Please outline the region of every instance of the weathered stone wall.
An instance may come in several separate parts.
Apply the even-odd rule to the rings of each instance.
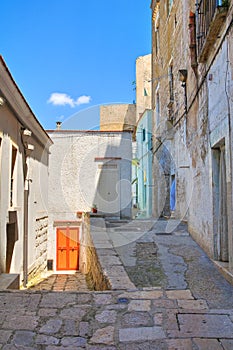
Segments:
[[[38,218],[36,219],[35,232],[35,262],[31,267],[29,273],[29,279],[34,277],[46,271],[47,265],[47,252],[48,230],[48,217],[46,216],[44,217]]]
[[[134,130],[136,123],[136,104],[114,104],[112,105],[104,105],[100,106],[100,130],[103,131],[134,131]]]
[[[152,38],[153,42],[152,51],[152,106],[155,115],[154,122],[154,177],[155,181],[154,200],[154,212],[157,216],[161,212],[160,203],[164,203],[166,187],[163,180],[164,176],[163,165],[165,157],[157,151],[160,142],[166,146],[175,164],[174,170],[170,169],[170,175],[176,175],[176,207],[175,216],[181,220],[188,219],[189,229],[193,236],[211,257],[215,257],[216,244],[218,244],[216,234],[216,216],[214,212],[214,205],[216,198],[213,187],[214,179],[213,172],[215,164],[213,156],[215,149],[225,143],[226,155],[226,177],[228,192],[227,216],[231,223],[228,228],[230,260],[230,266],[233,266],[232,210],[232,153],[231,127],[232,113],[232,69],[233,65],[232,44],[232,29],[230,24],[233,11],[233,0],[229,1],[229,6],[226,19],[221,28],[214,44],[212,44],[206,62],[200,62],[198,54],[195,67],[193,52],[194,48],[190,46],[190,12],[195,13],[195,1],[174,1],[170,11],[168,11],[167,2],[152,1]],[[181,84],[179,70],[187,70],[187,79],[186,84]],[[170,93],[171,85],[170,67],[172,67],[173,76],[172,83],[173,97]],[[170,118],[172,133],[168,130],[167,122]],[[160,111],[158,119],[158,95],[159,93]]]
[[[92,239],[90,229],[91,231],[90,220],[90,215],[86,213],[87,214],[83,214],[82,235],[80,245],[80,271],[87,275],[88,284],[91,289],[98,290],[106,290],[111,289],[109,281],[102,268],[97,255],[96,249],[93,244],[93,240]],[[102,220],[103,224],[105,222]]]
[[[148,55],[137,57],[136,64],[136,121],[137,123],[140,118],[141,114],[146,110],[144,109],[151,109],[151,54]]]

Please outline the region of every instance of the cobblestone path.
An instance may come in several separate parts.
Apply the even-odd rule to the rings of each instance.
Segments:
[[[85,276],[79,272],[77,272],[73,274],[54,274],[44,279],[44,280],[30,288],[32,290],[37,290],[58,291],[87,291],[89,290],[87,285]]]
[[[125,268],[136,287],[129,288],[125,285],[126,277],[122,278],[121,289],[100,292],[68,291],[45,291],[46,283],[36,290],[20,291],[0,291],[0,349],[5,350],[67,350],[80,349],[95,350],[233,350],[233,287],[223,278],[210,260],[191,238],[185,228],[181,226],[169,230],[164,223],[139,220],[136,222],[130,222],[128,227],[123,227],[116,224],[109,226],[102,236],[100,231],[96,232],[95,239],[104,237],[108,240],[105,254],[111,251],[111,257],[102,254],[102,262],[111,264],[109,270],[112,274]],[[65,276],[57,285],[64,289],[69,285]],[[159,272],[150,271],[150,265],[157,268]],[[53,276],[53,285],[54,287],[57,276]],[[105,249],[100,245],[100,254]]]

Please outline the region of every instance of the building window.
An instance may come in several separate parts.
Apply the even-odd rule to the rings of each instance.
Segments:
[[[171,64],[168,69],[169,86],[169,90],[170,102],[173,102],[174,100],[174,89],[173,74],[173,67]]]
[[[146,139],[146,132],[145,128],[143,128],[142,133],[142,141],[144,142]]]
[[[167,0],[167,4],[168,14],[168,16],[170,12],[173,4],[173,0]]]
[[[17,150],[12,144],[11,159],[11,173],[10,190],[10,207],[13,207],[15,200],[14,196],[15,192],[16,173],[16,162],[17,154]]]

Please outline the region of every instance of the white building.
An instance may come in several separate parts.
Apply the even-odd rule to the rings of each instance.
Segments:
[[[5,273],[20,274],[20,282],[26,286],[28,279],[32,277],[46,268],[47,256],[47,232],[48,218],[47,213],[48,195],[48,163],[49,147],[53,143],[36,118],[13,79],[2,57],[0,55],[0,177],[0,271],[3,277]]]
[[[49,237],[48,256],[53,262],[53,269],[58,270],[77,270],[79,263],[79,243],[81,239],[81,222],[77,216],[77,212],[91,212],[93,207],[96,206],[99,214],[105,216],[117,218],[131,218],[131,172],[132,150],[132,133],[115,131],[110,132],[102,131],[80,131],[56,130],[48,132],[54,143],[51,150],[49,173]]]

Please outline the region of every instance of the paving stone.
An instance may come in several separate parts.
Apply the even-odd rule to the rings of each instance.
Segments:
[[[147,341],[161,339],[166,338],[166,336],[162,328],[160,327],[140,327],[136,328],[131,328],[119,329],[119,338],[120,342],[134,342]]]
[[[169,290],[171,291],[166,291],[166,294],[169,299],[173,299],[186,300],[194,299],[190,290]]]
[[[110,304],[113,302],[113,299],[111,294],[95,294],[94,297],[95,304],[103,305]]]
[[[161,290],[154,290],[150,291],[140,291],[130,292],[126,292],[120,295],[119,294],[119,298],[123,298],[138,299],[157,299],[162,297],[163,295],[163,291]]]
[[[161,313],[156,313],[154,316],[153,321],[154,319],[154,325],[162,325],[163,321],[163,314]]]
[[[114,327],[110,326],[106,327],[101,329],[99,329],[95,332],[90,340],[90,343],[99,344],[115,345],[114,344]]]
[[[206,314],[201,315],[195,314],[179,314],[178,317],[180,329],[180,334],[182,334],[182,337],[195,337],[200,338],[198,337],[211,338],[226,338],[233,339],[233,324],[230,320],[228,316],[222,315],[210,315]]]
[[[59,339],[55,338],[56,337],[40,334],[36,336],[35,342],[36,344],[47,345],[57,345],[59,343]]]
[[[22,330],[34,330],[38,324],[38,317],[34,316],[18,316],[14,311],[14,315],[8,315],[5,320],[2,327],[3,329]]]
[[[123,343],[125,344],[121,343],[119,346],[119,350],[167,350],[167,346],[163,340],[158,340],[160,341],[144,341],[141,343]]]
[[[193,350],[192,341],[189,339],[169,339],[171,340],[166,340],[167,346],[167,350]],[[201,349],[204,350],[206,349]]]
[[[66,319],[64,320],[63,335],[67,336],[72,335],[76,336],[80,335],[78,333],[78,325],[76,320],[72,319]]]
[[[57,333],[60,329],[62,325],[62,320],[58,319],[51,319],[47,321],[45,325],[40,328],[39,333],[52,334],[53,334]]]
[[[57,309],[53,309],[43,308],[39,310],[38,315],[42,317],[52,317],[56,315],[57,313]]]
[[[205,300],[177,300],[178,306],[181,308],[191,310],[204,310],[208,309],[208,306]]]
[[[151,309],[151,301],[149,300],[131,300],[129,304],[128,309],[130,311],[150,311]]]
[[[136,326],[134,327],[141,326],[152,326],[153,324],[152,319],[149,313],[147,312],[128,312],[122,316],[120,322],[121,326],[131,327]]]
[[[224,349],[218,340],[214,339],[193,339],[194,344],[197,346],[197,350],[224,350]]]
[[[86,294],[88,293],[83,294],[79,293],[77,295],[77,303],[78,305],[83,304],[91,304],[92,302],[92,295],[90,293]]]
[[[232,350],[233,348],[233,340],[225,339],[220,339],[220,341],[223,346],[224,350]]]
[[[85,338],[79,337],[64,337],[66,338],[62,338],[61,342],[62,346],[67,347],[70,349],[72,347],[85,347],[87,340]]]
[[[173,330],[178,332],[179,331],[179,327],[177,322],[177,318],[178,310],[172,309],[174,310],[166,310],[166,315],[165,319],[166,327],[167,330]]]
[[[65,308],[60,312],[60,317],[64,319],[75,319],[81,321],[82,319],[87,313],[90,308],[90,306],[85,306],[83,305],[79,307],[77,306],[73,307]]]
[[[42,295],[42,300],[40,304],[40,307],[45,308],[62,308],[68,305],[74,305],[76,301],[76,297],[75,293],[68,293],[64,294],[63,292],[57,292],[55,295],[53,291],[53,293],[47,293]]]
[[[17,331],[14,335],[12,343],[17,346],[21,347],[23,346],[28,347],[32,347],[34,342],[34,338],[36,334],[36,333],[28,331]]]
[[[84,337],[90,336],[89,335],[90,331],[90,327],[88,322],[80,322],[79,325],[79,336]]]
[[[158,300],[160,299],[156,300],[152,300],[152,304],[155,309],[161,308],[166,309],[177,309],[177,302],[176,300],[162,299]]]
[[[104,310],[104,311],[96,315],[95,318],[98,322],[103,323],[109,323],[111,324],[116,322],[116,317],[117,315],[115,311],[111,310]]]
[[[0,344],[3,344],[7,343],[8,339],[11,337],[12,333],[12,332],[8,330],[4,330],[0,329]]]
[[[119,349],[114,346],[95,345],[87,345],[87,350],[117,350]]]
[[[108,310],[123,310],[127,308],[128,308],[128,304],[127,303],[123,304],[125,303],[121,303],[119,304],[114,304],[106,305],[105,309],[106,308]]]

